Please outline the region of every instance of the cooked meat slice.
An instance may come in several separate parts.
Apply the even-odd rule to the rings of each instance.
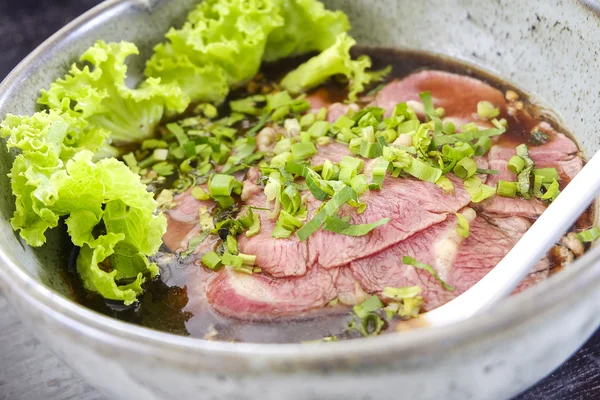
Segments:
[[[200,201],[195,199],[191,194],[192,187],[185,192],[175,197],[176,206],[172,209],[165,212],[168,221],[167,231],[163,237],[164,244],[172,251],[179,251],[187,249],[187,242],[194,236],[200,232],[199,219],[199,209],[204,206],[209,214],[217,204],[212,200]],[[202,188],[206,190],[205,184]]]
[[[379,227],[366,236],[351,237],[320,230],[314,233],[308,240],[308,248],[311,265],[316,264],[326,268],[331,268],[344,265],[353,260],[374,254],[405,239],[414,234],[433,225],[445,220],[447,213],[454,213],[467,205],[470,199],[461,182],[455,182],[455,194],[447,194],[435,184],[406,178],[400,179],[385,179],[382,191],[370,191],[361,197],[361,201],[369,205],[362,214],[357,214],[354,209],[347,205],[342,207],[341,214],[349,216],[353,224],[371,223],[386,217],[392,219],[389,223]]]
[[[470,236],[463,240],[456,232],[456,218],[450,215],[446,221],[431,227],[373,256],[355,261],[350,264],[353,274],[367,292],[380,294],[386,286],[397,287],[417,285],[423,287],[424,307],[427,311],[451,300],[468,289],[489,272],[508,252],[530,226],[528,221],[519,217],[488,219],[478,216],[473,219],[470,225]],[[406,265],[401,262],[403,256],[409,256],[432,266],[443,280],[454,287],[454,291],[448,291],[427,271]],[[536,267],[535,272],[539,278],[547,273],[549,263],[546,257]],[[469,219],[474,218],[474,211],[466,209],[461,212]]]
[[[502,92],[479,80],[469,77],[441,71],[428,70],[412,74],[401,80],[395,80],[387,85],[377,94],[374,104],[387,110],[388,114],[392,112],[397,104],[403,102],[411,102],[416,112],[422,115],[424,113],[419,96],[420,92],[431,91],[432,99],[435,107],[443,107],[445,111],[445,118],[454,122],[457,127],[470,122],[474,122],[482,126],[490,126],[490,122],[479,117],[477,113],[477,102],[482,101],[488,101],[500,108],[501,112],[506,110],[506,102]]]
[[[323,269],[313,268],[306,276],[274,279],[262,274],[248,274],[237,272],[230,268],[225,268],[213,276],[206,284],[206,291],[209,304],[217,311],[226,316],[247,320],[266,320],[286,316],[296,316],[307,311],[323,307],[337,296],[335,281],[338,271],[334,270],[328,271]]]

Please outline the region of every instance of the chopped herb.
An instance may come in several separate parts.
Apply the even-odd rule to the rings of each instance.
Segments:
[[[324,230],[348,236],[363,236],[369,233],[377,227],[387,224],[390,220],[390,218],[383,218],[373,223],[361,224],[352,224],[335,216],[329,216],[325,221],[323,228]]]
[[[468,238],[470,234],[470,226],[469,222],[465,216],[459,213],[455,213],[457,220],[456,232],[462,237],[464,238]]]
[[[550,137],[546,134],[538,130],[534,130],[531,134],[530,138],[529,139],[529,143],[534,146],[537,146],[542,145],[548,142]]]
[[[430,273],[445,289],[452,292],[455,288],[451,286],[442,280],[432,266],[422,263],[418,261],[412,257],[408,256],[403,256],[402,261],[404,264],[412,266],[419,269],[422,269]]]
[[[593,227],[593,228],[577,233],[577,238],[583,242],[591,242],[599,238],[600,238],[600,231],[597,227]]]

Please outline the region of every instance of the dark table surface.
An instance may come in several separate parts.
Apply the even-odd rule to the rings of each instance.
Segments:
[[[33,338],[8,308],[4,300],[0,297],[0,361],[0,399],[20,400],[91,399],[103,398],[83,382]],[[0,79],[4,77],[17,63],[46,38],[74,18],[100,2],[99,0],[0,0]],[[600,329],[583,348],[557,370],[530,390],[518,397],[519,400],[559,399],[600,399]],[[37,387],[26,376],[40,376],[49,375],[45,381],[36,383]]]

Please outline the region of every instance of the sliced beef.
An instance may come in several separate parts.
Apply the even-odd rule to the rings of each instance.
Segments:
[[[308,248],[306,242],[301,242],[295,234],[286,239],[276,239],[271,236],[277,220],[269,219],[265,210],[254,210],[261,220],[261,228],[259,233],[249,238],[244,233],[238,237],[239,250],[243,253],[256,255],[256,265],[272,276],[277,277],[304,275],[307,270]],[[266,197],[262,189],[255,184],[251,179],[247,179],[244,183],[243,193],[247,193],[246,204],[254,207],[266,208]],[[254,176],[258,171],[254,169],[248,176]],[[242,215],[246,210],[241,210]]]
[[[522,198],[508,198],[495,195],[479,204],[473,206],[482,210],[489,214],[505,216],[516,216],[530,218],[536,218],[544,212],[547,206],[538,199],[534,199],[526,200]],[[499,170],[497,175],[488,175],[487,184],[491,186],[496,186],[499,180],[513,182],[517,180],[517,176],[507,169],[508,162],[504,160],[493,160],[489,162],[489,169]]]
[[[237,272],[230,268],[226,268],[214,275],[206,284],[206,291],[209,304],[218,312],[229,317],[247,320],[265,320],[287,316],[297,316],[307,311],[323,307],[337,296],[335,285],[338,270],[329,271],[322,269],[314,268],[306,275],[302,277],[297,277],[273,279],[263,274],[255,274],[251,275]]]
[[[310,264],[316,264],[325,268],[331,268],[344,265],[353,260],[374,254],[403,240],[421,230],[445,220],[448,213],[453,213],[466,206],[471,201],[461,182],[455,182],[455,194],[447,194],[434,184],[409,178],[397,179],[387,178],[381,191],[369,191],[359,199],[369,205],[362,214],[357,214],[354,209],[347,205],[343,207],[341,213],[350,217],[352,224],[372,223],[382,218],[390,217],[391,221],[387,224],[379,227],[368,235],[357,237],[351,237],[320,230],[314,233],[308,240],[308,245]]]
[[[485,127],[490,126],[489,121],[480,118],[477,113],[477,102],[485,100],[500,108],[503,113],[506,109],[506,102],[502,92],[479,80],[469,77],[441,71],[429,70],[412,74],[401,80],[395,80],[385,86],[377,95],[374,104],[387,110],[389,115],[398,103],[406,102],[413,107],[418,114],[425,115],[419,94],[430,90],[435,107],[443,107],[445,111],[445,118],[452,121],[458,127],[471,121]]]
[[[339,163],[344,156],[353,156],[349,150],[348,146],[345,144],[333,141],[326,145],[321,145],[317,146],[318,153],[312,157],[311,162],[312,166],[321,165],[327,160],[333,163]]]
[[[340,268],[335,284],[337,291],[337,297],[340,303],[346,305],[354,305],[359,304],[368,298],[368,295],[353,275],[352,270],[346,266]]]
[[[419,233],[396,245],[371,257],[352,262],[350,266],[356,279],[367,292],[380,294],[386,286],[397,287],[417,285],[423,287],[424,309],[429,310],[448,302],[471,287],[491,270],[508,252],[531,225],[527,220],[517,217],[489,219],[477,215],[470,209],[465,209],[461,212],[471,221],[469,238],[463,239],[456,232],[457,223],[455,216],[449,216],[445,221]],[[402,256],[411,256],[421,262],[431,265],[443,280],[454,287],[454,291],[447,291],[429,272],[401,263]],[[528,278],[519,288],[522,289],[546,276],[550,261],[546,258],[537,265],[532,278]]]
[[[322,107],[328,109],[327,118],[327,122],[335,122],[341,115],[345,115],[350,108],[357,112],[359,109],[358,105],[354,104],[344,104],[336,100],[335,96],[332,96],[330,91],[325,88],[320,88],[307,95],[306,99],[311,105],[311,113],[318,113]]]
[[[206,207],[207,211],[211,212],[217,204],[213,200],[201,201],[195,199],[191,194],[192,187],[185,192],[179,195],[174,199],[176,206],[172,209],[165,212],[167,219],[167,231],[163,237],[163,242],[170,250],[175,252],[187,249],[187,244],[189,240],[200,232],[200,228],[198,224],[199,218],[199,211],[201,207]],[[206,190],[205,184],[202,188]]]
[[[548,136],[548,142],[537,146],[529,145],[529,154],[537,168],[543,168],[554,167],[559,172],[562,188],[583,168],[583,159],[577,155],[579,150],[576,144],[562,133],[558,133],[547,123],[543,122],[533,129],[540,130]],[[513,199],[495,196],[483,202],[479,208],[490,214],[534,218],[538,217],[546,208],[545,204],[537,199],[527,200],[520,198]],[[516,154],[516,145],[508,143],[493,146],[488,154],[490,168],[500,171],[497,175],[490,175],[487,183],[493,186],[497,184],[498,180],[517,181],[517,176],[507,169],[508,160]]]

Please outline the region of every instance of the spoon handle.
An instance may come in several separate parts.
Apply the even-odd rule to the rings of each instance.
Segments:
[[[491,306],[510,294],[532,269],[575,222],[582,213],[600,192],[600,152],[597,152],[592,158],[544,212],[504,258],[483,278],[467,291],[448,303],[440,307],[422,315],[423,322],[429,325],[443,325],[461,321],[487,309]]]

